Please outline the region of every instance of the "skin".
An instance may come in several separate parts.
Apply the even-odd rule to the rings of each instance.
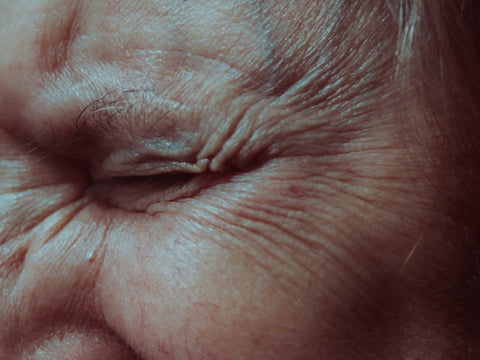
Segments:
[[[436,129],[420,126],[414,135],[407,126],[424,123],[415,98],[402,92],[393,82],[396,26],[384,5],[333,5],[328,2],[234,1],[110,1],[1,1],[0,8],[0,359],[335,359],[477,358],[479,349],[469,334],[476,326],[466,320],[470,298],[464,286],[469,247],[459,240],[443,201],[442,176],[435,168],[439,158],[425,156],[436,144]],[[348,20],[331,29],[340,12]]]

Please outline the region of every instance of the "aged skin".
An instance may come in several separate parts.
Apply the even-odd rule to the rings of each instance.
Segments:
[[[0,0],[0,360],[27,359],[416,359],[478,358],[480,349],[474,336],[476,325],[471,292],[472,278],[465,276],[466,262],[473,250],[461,237],[446,208],[447,199],[458,205],[453,191],[443,189],[445,176],[437,171],[443,155],[430,156],[442,134],[425,123],[418,99],[426,94],[408,93],[396,84],[398,27],[390,7],[382,1],[173,1],[114,1]]]

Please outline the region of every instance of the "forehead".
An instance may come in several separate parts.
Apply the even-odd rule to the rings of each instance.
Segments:
[[[219,1],[194,0],[190,1],[144,1],[140,3],[120,0],[104,3],[92,1],[74,1],[66,3],[58,0],[44,0],[31,7],[35,26],[34,45],[39,51],[38,61],[45,72],[56,72],[69,62],[78,61],[82,58],[93,58],[98,61],[127,60],[131,56],[152,56],[152,51],[176,52],[180,54],[192,54],[225,63],[242,72],[262,72],[276,78],[291,76],[293,68],[298,77],[307,72],[308,68],[332,52],[347,51],[353,44],[353,39],[371,36],[373,32],[385,33],[385,12],[380,5],[367,1],[360,5],[344,1],[306,1],[302,2],[233,0]],[[287,63],[291,64],[289,70],[285,69]]]
[[[22,68],[23,78],[4,82],[5,92],[26,103],[17,105],[16,123],[25,123],[37,137],[48,129],[63,129],[79,119],[92,118],[87,111],[106,112],[104,118],[111,119],[112,111],[127,120],[113,123],[137,129],[139,121],[130,126],[134,119],[164,119],[167,128],[183,129],[188,133],[203,131],[198,129],[229,128],[232,119],[255,107],[254,115],[259,122],[270,120],[275,112],[299,113],[307,108],[315,112],[335,112],[353,111],[348,102],[358,98],[372,98],[371,89],[379,89],[388,77],[384,72],[393,53],[392,41],[395,31],[387,19],[387,12],[378,2],[320,1],[291,2],[287,1],[165,1],[151,1],[135,2],[120,0],[108,2],[43,0],[32,3],[25,2],[24,9],[10,15],[19,19],[9,27],[10,35],[25,45],[20,47],[12,41],[7,42],[4,60]]]

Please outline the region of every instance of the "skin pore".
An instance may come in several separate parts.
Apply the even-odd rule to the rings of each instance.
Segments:
[[[474,185],[478,183],[478,150],[468,142],[478,134],[478,112],[467,82],[476,80],[473,65],[449,58],[450,45],[432,29],[429,46],[441,52],[425,59],[415,43],[431,23],[414,16],[421,5],[401,8],[388,1],[251,1],[247,0],[69,1],[48,0],[0,2],[0,359],[226,359],[475,359],[479,357],[478,330],[478,211]],[[459,2],[455,9],[464,15],[470,2]],[[472,55],[455,52],[460,60]]]

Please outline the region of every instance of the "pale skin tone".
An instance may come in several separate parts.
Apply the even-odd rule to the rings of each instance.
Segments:
[[[0,359],[364,359],[451,358],[461,346],[475,352],[456,316],[455,300],[463,298],[457,279],[467,249],[450,246],[450,230],[428,164],[417,164],[425,150],[401,123],[410,100],[393,85],[390,62],[395,53],[394,27],[381,19],[389,14],[382,6],[330,8],[322,2],[242,1],[110,1],[0,1]],[[331,28],[338,11],[362,14]],[[432,133],[431,129],[419,127],[419,132]]]

